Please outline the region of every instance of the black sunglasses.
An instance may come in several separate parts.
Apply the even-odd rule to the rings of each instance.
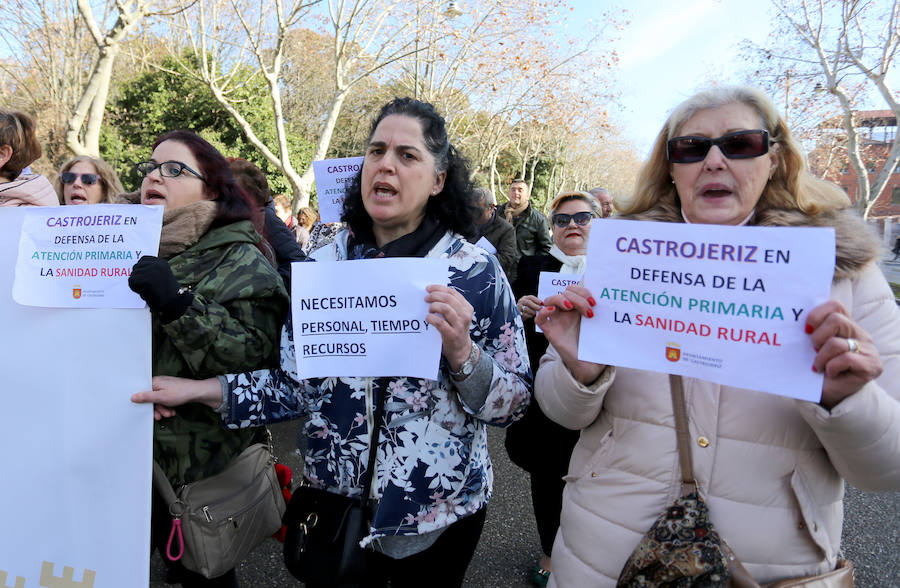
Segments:
[[[584,226],[588,224],[592,217],[592,213],[588,211],[584,211],[572,214],[558,213],[552,215],[552,221],[558,228],[566,228],[573,219],[577,226]]]
[[[63,184],[70,184],[75,182],[80,176],[81,182],[85,185],[94,185],[100,180],[100,176],[98,174],[86,173],[79,174],[71,172],[64,172],[60,174],[60,179]]]
[[[730,159],[745,159],[758,157],[767,153],[769,148],[769,133],[765,130],[745,130],[726,134],[716,139],[698,136],[690,136],[676,137],[667,141],[667,152],[669,163],[691,163],[704,160],[712,146],[718,146],[723,155]]]
[[[160,163],[153,161],[148,161],[135,164],[136,171],[144,178],[158,168],[161,176],[173,178],[182,175],[183,171],[187,171],[203,181],[206,182],[205,178],[199,173],[184,163],[177,161],[167,161]]]

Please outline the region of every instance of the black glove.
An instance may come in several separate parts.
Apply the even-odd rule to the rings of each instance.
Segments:
[[[193,294],[189,291],[184,290],[174,276],[167,261],[153,256],[142,256],[134,266],[128,281],[130,288],[144,299],[151,311],[157,315],[163,323],[167,323],[178,318],[183,314],[193,301]]]

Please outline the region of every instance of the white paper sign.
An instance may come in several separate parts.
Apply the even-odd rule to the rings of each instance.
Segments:
[[[496,248],[486,238],[482,236],[475,244],[477,246],[481,248],[491,254],[496,254]]]
[[[0,469],[4,481],[0,487],[0,586],[16,588],[61,587],[110,588],[149,586],[151,473],[153,420],[151,406],[130,403],[129,396],[151,386],[151,319],[147,310],[121,309],[63,309],[23,306],[13,301],[10,287],[23,220],[30,211],[23,208],[0,209],[0,272],[8,286],[0,289],[0,372],[3,424],[0,428]]]
[[[696,377],[723,384],[813,401],[819,401],[824,377],[811,371],[815,352],[804,329],[807,312],[829,298],[834,262],[835,238],[831,228],[745,227],[632,221],[605,219],[592,225],[585,284],[596,300],[595,318],[582,322],[578,357],[600,363]]]
[[[333,262],[292,263],[292,311],[295,351],[300,378],[343,376],[379,377],[412,377],[437,380],[441,350],[441,340],[439,332],[424,321],[428,311],[425,287],[434,284],[447,285],[449,277],[449,265],[447,259],[391,258]]]
[[[157,255],[159,245],[163,206],[105,204],[86,206],[36,207],[26,209],[18,245],[18,255],[12,292],[14,300],[21,305],[64,308],[144,308],[145,302],[128,287],[128,278],[134,265],[142,255]]]
[[[322,223],[340,222],[341,211],[346,188],[362,167],[364,156],[315,161],[313,164],[320,219]]]
[[[558,294],[562,292],[571,284],[577,284],[581,282],[583,275],[578,274],[555,272],[540,272],[537,297],[543,301],[550,296]],[[539,326],[535,325],[536,332],[543,332]]]

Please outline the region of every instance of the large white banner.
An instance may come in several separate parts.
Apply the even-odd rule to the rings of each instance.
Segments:
[[[583,321],[579,341],[579,358],[600,363],[703,378],[710,381],[813,401],[820,400],[823,376],[810,370],[816,353],[804,328],[808,312],[829,297],[834,263],[835,238],[833,228],[741,227],[603,219],[593,222],[584,283],[596,300],[595,318]]]
[[[149,533],[152,445],[152,406],[131,404],[130,394],[151,388],[150,314],[144,309],[64,309],[23,306],[13,301],[11,293],[20,233],[26,209],[0,209],[0,374],[2,406],[0,432],[0,466],[3,482],[0,486],[0,588],[116,588],[149,586]]]

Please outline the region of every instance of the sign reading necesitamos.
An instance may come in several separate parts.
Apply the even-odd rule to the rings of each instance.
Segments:
[[[145,302],[128,287],[128,278],[134,265],[142,255],[156,255],[158,251],[163,210],[162,206],[110,204],[105,205],[28,208],[21,229],[13,290],[13,299],[21,305],[64,308],[143,308]]]
[[[833,275],[835,239],[833,228],[748,227],[646,222],[605,219],[592,225],[585,284],[596,300],[595,318],[582,321],[578,358],[599,363],[691,376],[723,384],[819,402],[824,377],[810,369],[816,354],[804,329],[808,311],[828,299]]]
[[[391,258],[334,262],[292,263],[292,312],[295,350],[298,372],[301,378],[346,376],[365,377],[411,377],[437,379],[441,352],[440,333],[424,321],[428,311],[425,288],[430,284],[448,284],[449,267],[446,259]]]
[[[320,219],[324,223],[339,222],[346,188],[362,167],[364,156],[314,161],[313,164]]]

